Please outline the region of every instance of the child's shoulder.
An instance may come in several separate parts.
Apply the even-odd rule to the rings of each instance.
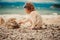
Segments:
[[[37,15],[39,13],[37,11],[33,11],[32,10],[31,15]]]

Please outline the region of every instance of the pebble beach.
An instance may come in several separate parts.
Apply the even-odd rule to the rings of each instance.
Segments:
[[[28,29],[25,29],[23,28],[23,29],[19,28],[18,29],[9,29],[3,26],[0,26],[0,40],[60,40],[60,21],[59,21],[60,15],[55,15],[55,16],[51,15],[49,17],[48,15],[42,15],[42,19],[44,19],[42,28],[40,30],[28,30]],[[5,17],[6,20],[11,17],[10,16],[12,17],[12,15],[10,15],[10,16],[9,15],[0,15],[0,17],[3,17],[4,18]],[[14,18],[18,18],[18,15],[13,16]],[[21,19],[22,17],[20,16]],[[18,21],[19,19],[17,19]],[[8,17],[9,16],[9,17]],[[48,17],[47,16],[48,16]],[[8,18],[7,18],[8,17]],[[54,19],[53,19],[54,18]]]

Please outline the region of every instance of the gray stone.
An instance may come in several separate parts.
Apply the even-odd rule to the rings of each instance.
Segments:
[[[60,40],[60,32],[59,28],[60,30],[60,26],[56,25],[58,26],[54,25],[47,25],[46,29],[44,28],[40,30],[34,30],[22,29],[21,28],[17,29],[8,29],[5,27],[0,27],[0,40]]]

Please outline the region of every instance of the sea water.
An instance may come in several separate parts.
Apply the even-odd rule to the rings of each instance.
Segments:
[[[0,14],[25,14],[27,12],[25,12],[23,7],[25,3],[26,2],[0,2]],[[56,3],[33,3],[36,10],[37,11],[41,14],[45,15],[49,15],[55,13],[60,14],[60,8],[55,8],[51,7]]]

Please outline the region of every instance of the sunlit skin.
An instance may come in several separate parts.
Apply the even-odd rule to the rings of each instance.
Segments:
[[[5,21],[4,20],[1,16],[0,18],[0,25],[4,24]]]
[[[32,22],[29,18],[28,20],[24,21],[26,20],[18,20],[20,21],[19,24],[24,24],[26,22],[30,21],[31,25],[32,23]],[[28,14],[30,14],[31,10],[30,12],[29,10],[25,8],[24,11]],[[29,27],[28,29],[32,30],[33,29]]]
[[[30,14],[31,11],[25,8],[26,9],[24,9],[27,14]]]
[[[30,11],[29,10],[25,8],[24,11],[28,14],[30,14]],[[25,23],[27,21],[21,20],[20,20],[19,24]]]

